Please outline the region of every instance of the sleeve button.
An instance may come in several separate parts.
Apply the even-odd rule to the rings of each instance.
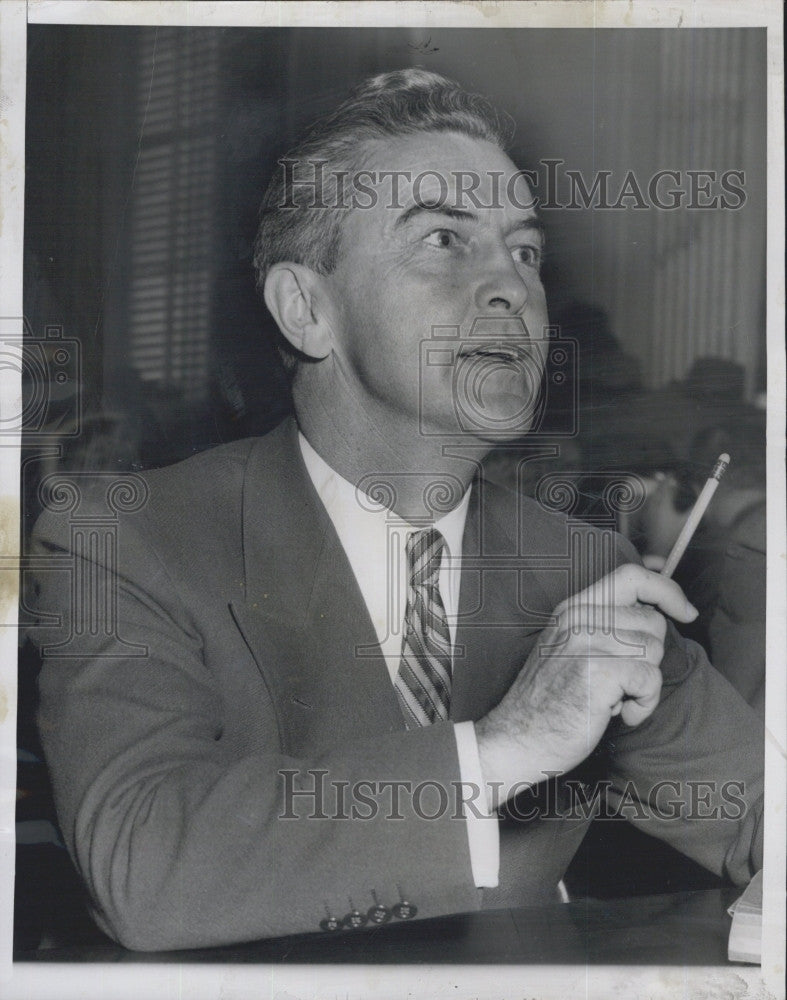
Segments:
[[[370,922],[377,925],[387,923],[391,918],[391,911],[383,905],[379,904],[373,906],[367,911],[367,915]]]
[[[367,915],[356,909],[354,909],[344,917],[343,924],[350,929],[356,929],[364,926],[367,922]]]

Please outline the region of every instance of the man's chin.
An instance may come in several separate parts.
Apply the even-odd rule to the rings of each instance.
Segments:
[[[498,428],[485,430],[479,429],[472,432],[472,437],[492,448],[510,443],[518,442],[527,436],[531,428],[531,423],[527,421],[518,426],[505,429]],[[469,432],[467,436],[471,436]]]
[[[520,441],[531,431],[532,419],[508,420],[502,415],[499,420],[492,419],[485,421],[456,420],[451,426],[443,425],[442,429],[434,433],[443,439],[444,445],[469,446],[475,444],[482,445],[488,449],[508,443]]]
[[[465,401],[461,406],[459,401],[455,401],[455,417],[457,428],[457,433],[493,444],[516,440],[527,434],[533,425],[534,414],[532,405],[526,404],[521,393],[499,391],[493,394],[488,394],[481,405],[477,401]]]

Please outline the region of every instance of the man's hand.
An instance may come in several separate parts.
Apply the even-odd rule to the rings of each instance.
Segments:
[[[499,783],[500,792],[489,796],[491,805],[502,803],[525,783],[537,783],[549,773],[562,773],[575,767],[594,749],[613,715],[619,714],[627,725],[636,726],[652,713],[659,701],[666,620],[657,609],[682,622],[692,621],[698,614],[675,582],[638,566],[629,563],[555,607],[556,624],[544,630],[512,686],[498,705],[476,724],[481,765],[488,787]]]

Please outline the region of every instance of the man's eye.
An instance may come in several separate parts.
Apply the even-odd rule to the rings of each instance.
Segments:
[[[536,268],[540,266],[542,258],[542,251],[540,247],[528,245],[513,247],[511,252],[515,262]]]
[[[458,236],[454,231],[447,229],[438,229],[425,236],[424,241],[429,245],[444,249],[450,248],[458,244],[459,240]]]

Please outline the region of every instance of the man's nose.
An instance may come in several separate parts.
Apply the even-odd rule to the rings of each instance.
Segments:
[[[487,259],[487,268],[476,285],[475,304],[480,314],[518,315],[526,304],[528,292],[526,283],[518,271],[508,250],[503,251],[496,253],[492,259]]]

